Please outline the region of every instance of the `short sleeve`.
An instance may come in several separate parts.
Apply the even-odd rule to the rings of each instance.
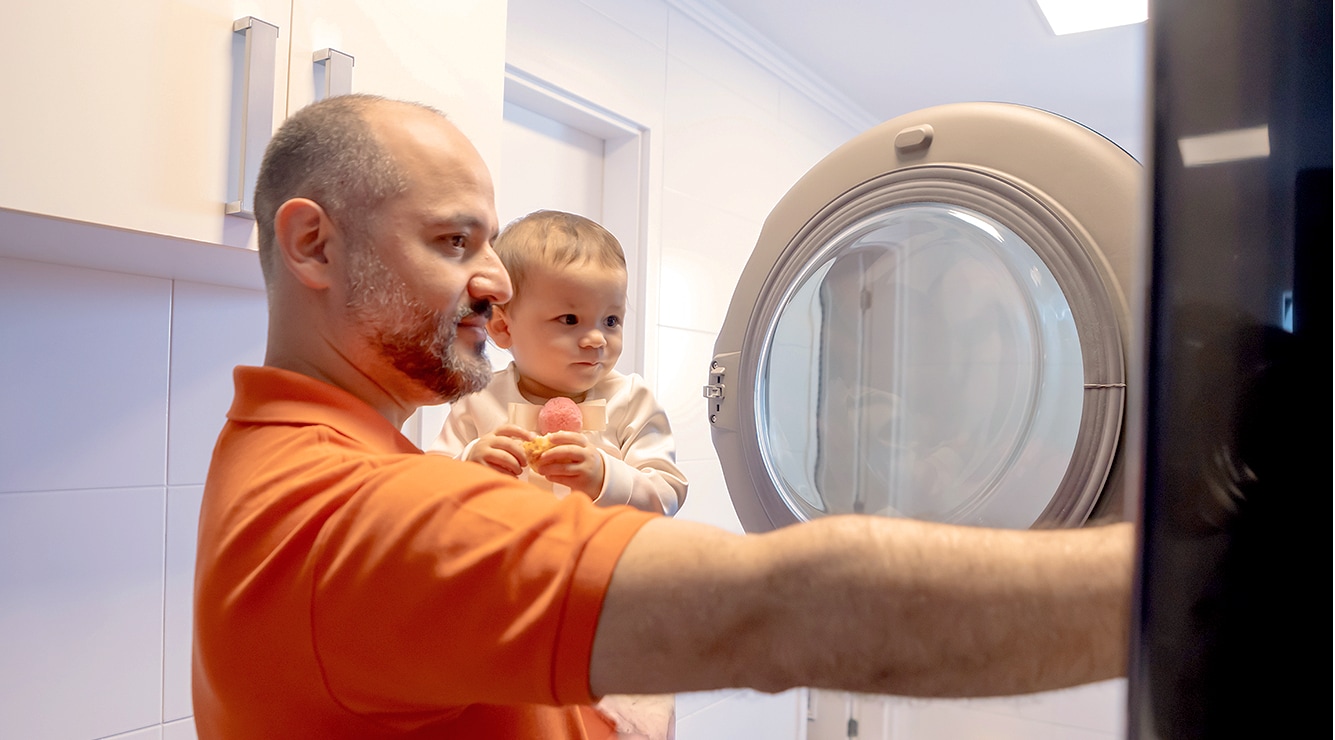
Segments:
[[[479,466],[432,454],[399,459],[368,474],[366,483],[327,522],[315,553],[311,607],[314,647],[331,693],[351,710],[366,713],[428,711],[471,703],[589,703],[588,666],[602,602],[618,557],[637,530],[654,515],[627,508],[603,509],[578,496],[562,499]]]

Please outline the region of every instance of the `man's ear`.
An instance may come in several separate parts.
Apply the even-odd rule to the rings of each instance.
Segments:
[[[326,252],[330,238],[334,235],[334,227],[326,212],[317,202],[304,198],[293,198],[280,205],[275,214],[274,225],[275,247],[281,262],[292,275],[303,284],[313,289],[327,288],[332,280],[329,270],[329,261]]]
[[[493,304],[491,317],[488,321],[487,328],[493,342],[501,349],[509,349],[512,344],[509,319],[505,308]]]

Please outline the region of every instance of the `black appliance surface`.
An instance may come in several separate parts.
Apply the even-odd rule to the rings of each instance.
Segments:
[[[1152,231],[1148,294],[1141,543],[1129,685],[1129,735],[1133,738],[1331,738],[1332,380],[1331,4],[1327,1],[1159,0],[1150,4],[1151,87],[1153,96]],[[1200,158],[1201,143],[1217,145],[1214,160]]]

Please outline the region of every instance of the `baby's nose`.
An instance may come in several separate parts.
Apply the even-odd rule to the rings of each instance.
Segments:
[[[605,346],[606,342],[604,335],[600,330],[595,329],[585,334],[582,345],[586,347],[593,348]]]

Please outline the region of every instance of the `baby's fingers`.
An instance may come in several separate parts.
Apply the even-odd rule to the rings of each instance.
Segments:
[[[498,439],[487,445],[479,445],[474,451],[472,459],[500,472],[517,477],[522,473],[525,463],[522,447],[519,443],[512,440]]]
[[[588,437],[579,432],[563,431],[558,431],[546,435],[553,447],[566,446],[571,446],[583,448],[591,448],[591,444]]]
[[[515,439],[521,441],[526,441],[531,439],[535,436],[534,433],[516,425],[507,423],[496,428],[492,433],[497,436],[507,438]]]

